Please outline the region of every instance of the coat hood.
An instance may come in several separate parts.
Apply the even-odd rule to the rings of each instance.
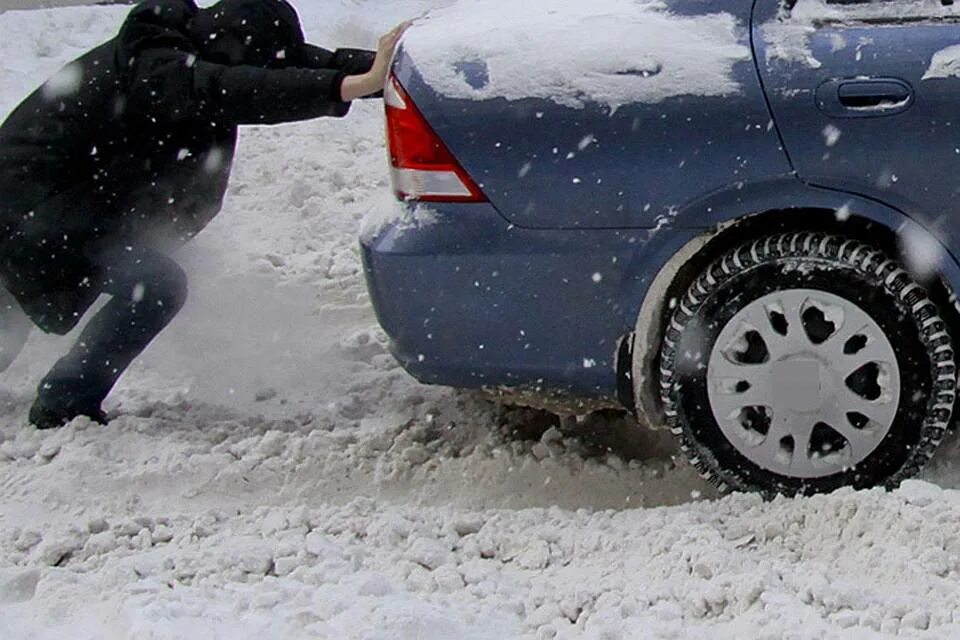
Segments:
[[[222,0],[213,6],[199,10],[191,22],[190,31],[191,38],[197,45],[203,58],[217,63],[237,65],[242,64],[264,67],[280,67],[295,64],[304,44],[304,37],[299,18],[294,8],[284,0]]]
[[[140,54],[146,48],[166,47],[184,50],[196,49],[187,36],[188,26],[200,11],[193,0],[149,0],[136,6],[125,21],[119,35],[118,62],[121,68],[128,67]]]

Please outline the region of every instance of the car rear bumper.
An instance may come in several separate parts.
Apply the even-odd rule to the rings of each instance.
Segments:
[[[394,355],[411,374],[423,382],[470,388],[491,388],[616,401],[618,385],[617,356],[621,339],[632,333],[644,294],[660,265],[691,235],[674,229],[660,239],[654,230],[530,230],[511,225],[489,204],[419,205],[416,216],[407,207],[403,216],[361,236],[362,255],[369,291],[379,321],[390,338]]]

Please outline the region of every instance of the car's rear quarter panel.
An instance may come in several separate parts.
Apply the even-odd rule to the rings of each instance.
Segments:
[[[489,204],[430,205],[440,221],[421,230],[390,228],[363,245],[368,281],[380,323],[391,337],[394,355],[421,381],[461,387],[501,387],[587,398],[604,398],[615,404],[617,394],[616,359],[620,338],[632,331],[643,294],[655,274],[644,266],[664,262],[700,231],[691,229],[666,233],[650,230],[532,230],[509,225]]]

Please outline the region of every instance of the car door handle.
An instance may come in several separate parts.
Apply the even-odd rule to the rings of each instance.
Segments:
[[[906,82],[896,78],[832,79],[822,84],[817,91],[817,102],[820,109],[831,115],[841,117],[872,117],[893,115],[904,111],[911,106],[914,96],[913,88]]]
[[[881,110],[899,107],[912,96],[912,91],[905,83],[886,80],[856,80],[842,83],[838,88],[838,97],[841,105],[850,109],[872,109]]]

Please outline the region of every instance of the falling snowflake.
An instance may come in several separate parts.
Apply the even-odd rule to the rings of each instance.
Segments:
[[[901,255],[907,267],[916,278],[923,280],[935,275],[939,268],[944,252],[942,245],[925,231],[916,225],[910,224],[903,227],[899,232],[899,242]]]
[[[83,79],[83,70],[80,64],[76,63],[72,63],[64,67],[46,82],[43,86],[43,95],[46,99],[51,100],[59,99],[73,94],[80,89]]]
[[[825,141],[826,147],[832,147],[836,145],[840,138],[842,133],[841,130],[832,124],[828,124],[822,131]]]

